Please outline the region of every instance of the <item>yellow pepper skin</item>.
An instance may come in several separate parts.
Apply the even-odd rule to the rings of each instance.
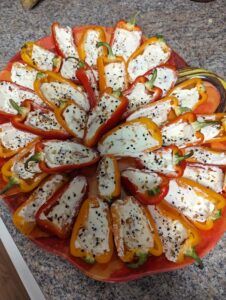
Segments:
[[[32,67],[38,70],[42,71],[46,71],[59,72],[62,63],[62,59],[60,56],[56,55],[53,57],[52,62],[52,68],[47,70],[48,69],[43,69],[38,66],[32,58],[33,47],[36,45],[38,47],[42,49],[48,53],[48,51],[51,55],[54,54],[50,51],[46,49],[45,49],[34,42],[28,42],[24,44],[24,45],[21,49],[21,57],[23,61]]]
[[[32,178],[26,179],[19,178],[17,174],[12,170],[12,168],[15,163],[20,161],[24,159],[31,153],[34,148],[36,144],[40,139],[37,139],[31,143],[26,147],[23,149],[16,155],[9,160],[3,165],[1,170],[3,178],[7,183],[6,187],[1,191],[1,195],[2,193],[7,194],[8,190],[10,190],[12,187],[17,186],[19,191],[25,193],[25,192],[29,192],[36,188],[39,184],[47,175],[46,173],[42,172],[35,174]]]

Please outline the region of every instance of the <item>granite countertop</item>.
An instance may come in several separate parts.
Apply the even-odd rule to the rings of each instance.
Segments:
[[[163,34],[174,49],[184,57],[188,63],[194,66],[201,66],[214,71],[221,75],[226,77],[225,63],[226,59],[226,25],[225,21],[226,13],[224,0],[207,3],[201,3],[177,0],[166,1],[154,0],[130,1],[110,0],[89,0],[85,1],[77,0],[43,0],[34,10],[27,12],[23,11],[18,0],[0,0],[0,68],[4,67],[10,57],[14,55],[25,41],[37,39],[49,34],[49,27],[54,20],[66,25],[99,24],[110,26],[118,20],[133,15],[138,9],[140,12],[139,23],[144,29],[145,35]],[[49,254],[39,249],[31,242],[17,232],[12,223],[8,209],[0,202],[1,215],[24,258],[35,277],[47,299],[109,299],[156,299],[226,299],[226,236],[220,241],[214,250],[204,259],[205,269],[201,271],[194,266],[190,266],[185,269],[169,273],[161,274],[127,283],[113,284],[97,282],[88,278],[62,259]]]

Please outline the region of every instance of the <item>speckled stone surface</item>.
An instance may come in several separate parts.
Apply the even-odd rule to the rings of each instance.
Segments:
[[[37,39],[49,33],[49,25],[56,20],[66,25],[99,24],[110,26],[120,18],[125,18],[133,14],[138,10],[140,11],[139,23],[144,29],[145,34],[150,36],[157,33],[164,35],[175,50],[179,52],[192,66],[201,66],[214,71],[221,75],[226,77],[225,63],[226,59],[226,19],[225,0],[220,0],[204,4],[183,0],[160,1],[154,0],[128,1],[104,0],[106,1],[92,0],[44,0],[33,10],[29,12],[23,12],[18,0],[0,0],[0,68],[3,68],[7,61],[20,47],[25,41]],[[16,230],[12,224],[8,209],[0,202],[1,215],[24,258],[35,277],[47,299],[108,299],[140,299],[148,300],[169,299],[226,299],[226,237],[220,241],[214,250],[204,260],[205,268],[202,272],[193,266],[177,271],[144,278],[133,282],[118,284],[110,284],[97,282],[88,278],[74,268],[68,263],[39,249],[19,233]]]

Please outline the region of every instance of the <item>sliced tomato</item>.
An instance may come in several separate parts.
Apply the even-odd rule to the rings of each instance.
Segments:
[[[198,107],[196,108],[194,112],[198,114],[210,114],[215,112],[220,103],[221,97],[219,92],[216,87],[209,82],[205,81],[204,82],[204,83],[207,93],[208,96],[206,101]]]

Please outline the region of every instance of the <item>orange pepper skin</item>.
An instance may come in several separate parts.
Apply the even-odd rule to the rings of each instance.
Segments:
[[[120,216],[119,212],[121,203],[120,205],[117,201],[111,206],[111,213],[113,225],[113,231],[115,243],[118,253],[121,253],[120,257],[120,259],[124,262],[129,263],[133,262],[136,258],[142,252],[139,248],[131,249],[127,248],[125,244],[124,246],[124,250],[122,254],[121,248],[121,244],[123,244],[122,238],[120,234],[120,229],[122,225]],[[142,212],[142,217],[146,218],[150,225],[150,229],[151,227],[153,231],[153,238],[154,244],[152,248],[148,249],[147,253],[143,253],[141,254],[149,255],[151,254],[155,256],[160,256],[162,253],[162,244],[159,237],[154,221],[148,210],[138,202],[135,198],[131,197],[126,197],[123,201],[123,205],[127,203],[127,202],[131,200],[134,204],[140,207]]]
[[[105,73],[105,68],[108,64],[115,63],[120,63],[126,65],[124,58],[120,56],[115,56],[111,57],[107,56],[99,56],[97,62],[97,67],[99,75],[99,86],[100,92],[102,92],[107,88],[108,88]],[[128,87],[128,74],[125,67],[125,74],[124,78],[125,86],[124,90],[125,89]]]
[[[192,111],[194,111],[201,105],[207,101],[207,93],[205,89],[204,83],[203,83],[202,79],[198,78],[194,78],[187,80],[177,85],[172,89],[168,92],[168,96],[174,96],[173,94],[175,90],[180,89],[188,89],[197,88],[197,89],[199,93],[199,99],[192,109]]]
[[[31,100],[25,100],[22,105],[26,110],[26,113],[21,115],[17,115],[12,118],[11,117],[11,122],[14,127],[20,130],[30,132],[44,138],[51,139],[60,139],[64,140],[70,137],[69,133],[63,130],[58,130],[54,129],[50,130],[43,130],[39,128],[25,124],[28,113],[37,109],[41,110],[43,113],[48,112],[48,109],[42,107],[34,104]]]
[[[186,256],[186,251],[191,249],[199,244],[201,240],[200,234],[199,233],[195,226],[189,221],[173,207],[168,203],[164,200],[163,199],[160,203],[156,204],[156,208],[159,210],[162,215],[168,218],[173,220],[177,220],[186,228],[188,235],[188,237],[181,249],[178,256],[176,263],[181,263],[185,260]]]
[[[218,122],[221,127],[220,131],[218,135],[210,139],[205,140],[205,143],[224,143],[226,140],[226,114],[224,113],[215,113],[213,114],[208,114],[202,115],[200,116],[206,117],[206,120],[209,120],[214,122]],[[199,116],[199,115],[197,115],[197,119]]]
[[[21,56],[22,60],[30,66],[36,69],[42,71],[46,71],[44,70],[43,70],[38,67],[37,66],[33,60],[32,57],[33,46],[37,43],[33,42],[28,42],[24,44],[24,45],[21,49]],[[55,67],[53,62],[53,67],[51,71],[54,72],[59,72],[62,62],[62,58],[59,56],[55,55],[55,59],[57,60],[56,66]],[[39,47],[45,49],[38,45],[36,45],[39,46]],[[50,50],[44,49],[47,50],[48,51]]]
[[[100,203],[99,203],[97,198],[92,197],[87,199],[83,202],[83,203],[76,220],[73,229],[70,242],[70,252],[73,256],[82,258],[83,259],[88,263],[92,263],[96,262],[101,264],[103,263],[107,263],[111,260],[113,253],[113,249],[114,249],[112,233],[111,224],[111,218],[109,209],[107,203],[106,205],[106,209],[108,228],[109,232],[108,236],[108,240],[109,250],[104,252],[105,253],[99,253],[95,255],[94,253],[88,252],[84,249],[79,249],[81,248],[76,247],[75,243],[78,236],[79,232],[80,229],[85,227],[89,216],[89,211],[91,207],[99,207]]]
[[[71,105],[74,105],[80,108],[79,106],[75,104],[72,100],[68,100],[67,102],[62,105],[58,108],[57,107],[54,111],[55,116],[57,120],[61,125],[67,132],[69,136],[70,137],[74,137],[78,140],[81,140],[81,138],[70,128],[63,115],[64,111]]]
[[[88,26],[84,31],[78,44],[78,48],[79,56],[81,60],[86,62],[87,53],[86,52],[85,48],[85,44],[89,31],[96,31],[99,35],[99,41],[102,42],[106,42],[106,37],[104,28],[100,26]],[[104,56],[107,54],[105,47],[103,47],[102,52]]]

